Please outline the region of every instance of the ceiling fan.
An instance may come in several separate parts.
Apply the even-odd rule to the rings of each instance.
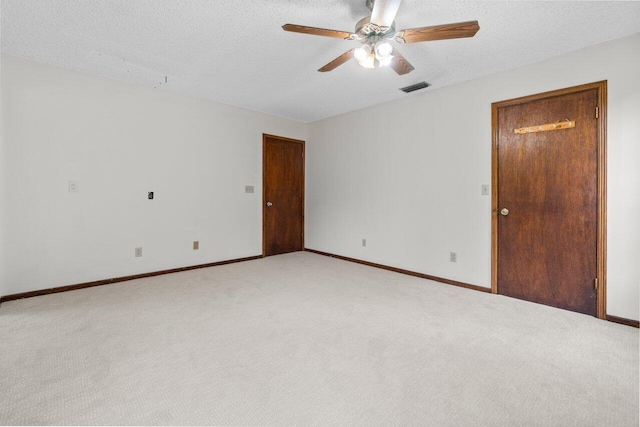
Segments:
[[[397,74],[402,75],[411,72],[415,68],[388,42],[392,40],[401,43],[412,43],[426,41],[473,37],[479,29],[478,21],[470,21],[395,31],[394,20],[402,0],[366,0],[366,5],[371,11],[371,15],[360,20],[356,25],[354,33],[292,24],[285,24],[282,28],[286,31],[294,32],[359,41],[363,46],[349,50],[322,67],[318,71],[329,72],[353,58],[364,68],[376,68],[382,66],[390,66]]]

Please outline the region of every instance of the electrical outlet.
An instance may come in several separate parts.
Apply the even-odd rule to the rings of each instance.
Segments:
[[[142,247],[138,247],[136,248],[135,249],[135,257],[142,257]]]
[[[72,180],[68,182],[68,191],[71,193],[78,193],[79,191],[79,182],[75,180]]]
[[[481,194],[484,195],[489,195],[490,193],[490,186],[486,184],[483,184],[481,188]]]
[[[199,248],[199,241],[193,241],[193,250],[198,250]]]
[[[362,241],[362,247],[366,247],[367,246],[367,242],[365,238],[363,238]]]
[[[450,262],[452,262],[456,263],[457,261],[457,253],[455,252],[450,252]]]

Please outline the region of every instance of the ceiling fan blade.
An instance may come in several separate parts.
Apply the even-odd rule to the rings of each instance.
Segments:
[[[414,67],[395,49],[393,49],[392,54],[393,58],[389,66],[399,75],[409,74],[408,73],[414,70]]]
[[[390,27],[394,20],[401,3],[402,3],[402,0],[375,0],[370,18],[370,22],[377,25],[381,27]]]
[[[328,63],[318,70],[320,72],[326,72],[331,71],[339,66],[343,64],[352,58],[353,58],[353,54],[355,49],[351,49]]]
[[[281,27],[286,31],[308,34],[315,35],[338,38],[345,39],[351,39],[355,35],[349,32],[334,30],[312,27],[293,24],[286,24]]]
[[[450,39],[473,37],[480,28],[477,21],[468,21],[464,22],[425,27],[403,30],[396,33],[395,40],[401,43],[410,43],[426,41]]]

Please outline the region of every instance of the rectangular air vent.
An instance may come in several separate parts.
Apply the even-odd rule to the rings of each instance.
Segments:
[[[406,93],[408,93],[422,89],[429,87],[431,85],[425,81],[399,89]]]

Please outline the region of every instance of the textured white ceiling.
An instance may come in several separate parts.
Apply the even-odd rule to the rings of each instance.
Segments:
[[[115,79],[307,122],[409,96],[397,89],[425,80],[437,88],[556,56],[588,46],[640,32],[640,2],[554,1],[438,1],[404,0],[396,17],[396,27],[400,29],[472,20],[479,20],[480,30],[474,38],[438,41],[396,46],[415,67],[415,71],[400,77],[388,68],[365,70],[352,60],[329,73],[318,73],[317,69],[350,48],[357,46],[359,42],[285,32],[280,27],[288,23],[351,31],[358,20],[370,13],[362,0],[1,0],[2,52]]]

